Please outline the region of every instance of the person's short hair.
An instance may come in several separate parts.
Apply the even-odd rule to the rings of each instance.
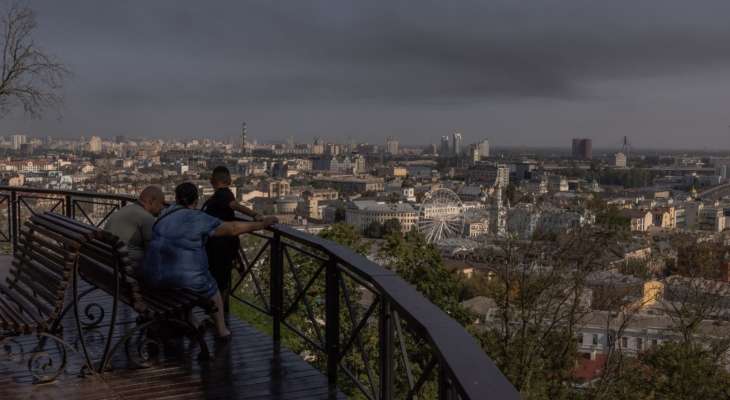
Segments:
[[[164,194],[159,186],[151,185],[146,187],[140,192],[139,199],[142,201],[159,201],[164,202]]]
[[[230,184],[232,179],[230,172],[228,168],[224,166],[218,166],[213,169],[211,176],[211,180],[223,184]]]
[[[197,186],[189,182],[184,182],[176,187],[175,192],[176,203],[182,206],[189,206],[194,204],[198,199],[198,191]]]

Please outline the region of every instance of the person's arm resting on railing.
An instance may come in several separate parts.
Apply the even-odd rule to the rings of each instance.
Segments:
[[[256,221],[262,221],[264,217],[260,214],[250,208],[243,205],[234,200],[230,203],[230,207],[235,211],[237,211],[252,218]]]
[[[213,231],[212,236],[237,236],[245,233],[249,233],[258,230],[264,229],[278,222],[277,217],[264,217],[261,221],[251,222],[235,221],[223,222]]]

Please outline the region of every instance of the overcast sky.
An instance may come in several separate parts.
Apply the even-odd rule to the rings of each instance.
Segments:
[[[167,1],[29,0],[38,17],[37,42],[66,63],[75,75],[67,82],[61,121],[52,114],[37,122],[17,113],[0,121],[2,132],[60,136],[97,135],[224,137],[238,134],[242,120],[248,121],[250,135],[263,141],[289,137],[308,141],[315,136],[380,142],[392,134],[405,143],[430,143],[458,129],[469,143],[487,137],[493,145],[570,146],[570,137],[590,137],[598,147],[618,147],[624,134],[638,147],[730,148],[730,0],[494,0],[238,1]]]

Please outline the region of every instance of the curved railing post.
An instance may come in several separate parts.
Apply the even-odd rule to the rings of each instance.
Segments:
[[[270,285],[270,308],[272,315],[272,324],[273,322],[272,332],[274,348],[274,356],[278,357],[280,351],[281,331],[281,323],[283,311],[283,250],[281,242],[281,236],[278,232],[274,232],[273,236],[270,240],[270,247],[271,255],[270,262],[271,266]]]
[[[381,299],[381,306],[379,320],[379,333],[380,383],[380,400],[393,400],[394,368],[394,323],[391,305],[389,300],[384,295]]]
[[[19,218],[20,220],[19,212],[19,208],[17,196],[17,192],[11,189],[10,194],[10,202],[9,215],[8,215],[10,222],[11,238],[13,254],[17,248],[18,228]]]
[[[336,396],[337,390],[337,382],[339,358],[340,311],[339,297],[340,299],[337,265],[336,259],[330,258],[327,262],[325,269],[326,278],[325,289],[325,309],[326,307],[325,324],[326,331],[325,338],[325,344],[327,360],[327,374],[330,397]]]
[[[446,368],[442,362],[439,369],[438,384],[439,400],[455,400],[454,392],[449,380],[448,374],[446,372]]]
[[[68,194],[64,196],[65,216],[69,218],[74,218],[75,220],[74,212],[74,208],[72,203],[72,199],[71,195]]]

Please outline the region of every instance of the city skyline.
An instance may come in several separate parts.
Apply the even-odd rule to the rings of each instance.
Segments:
[[[419,2],[315,0],[307,2],[165,0],[113,2],[82,0],[6,0],[1,7],[0,134],[0,278],[0,377],[10,397],[76,398],[303,399],[573,399],[720,399],[730,395],[730,70],[730,2],[671,0],[588,2],[580,0]]]
[[[259,1],[212,5],[189,2],[165,2],[104,5],[89,1],[55,2],[36,0],[28,2],[38,13],[38,42],[68,65],[75,75],[67,82],[60,122],[51,112],[41,120],[31,120],[16,112],[3,120],[5,134],[20,132],[41,136],[116,135],[173,137],[236,137],[243,119],[248,120],[252,137],[280,140],[291,136],[300,141],[317,136],[384,142],[389,135],[399,137],[401,142],[438,143],[440,136],[459,131],[472,138],[486,137],[502,146],[544,146],[567,142],[573,137],[591,137],[597,147],[611,147],[627,134],[637,147],[696,148],[730,147],[726,104],[730,103],[730,80],[722,67],[727,65],[730,29],[721,16],[730,4],[709,0],[699,5],[676,1],[582,5],[576,1],[537,5],[502,1],[453,5],[422,4],[414,8],[404,3],[376,2],[367,6],[323,1],[284,7]]]

